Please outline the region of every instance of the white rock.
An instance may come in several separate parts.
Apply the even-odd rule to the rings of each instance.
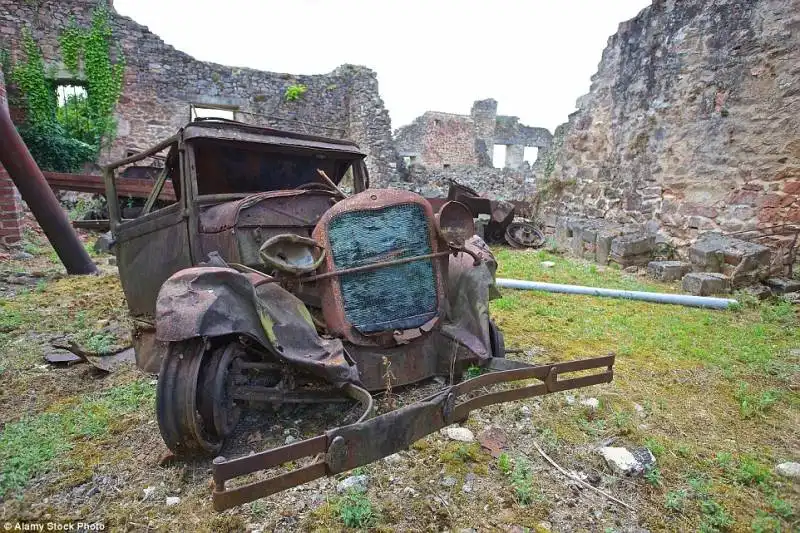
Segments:
[[[570,405],[574,405],[576,401],[575,397],[569,394],[564,397],[566,404]]]
[[[519,410],[521,415],[526,418],[530,417],[531,415],[531,408],[526,405],[522,405]]]
[[[405,495],[412,498],[415,498],[419,496],[419,492],[417,491],[411,487],[405,487],[402,492]]]
[[[449,439],[462,442],[473,442],[475,439],[473,432],[467,428],[459,427],[449,427],[444,430],[445,434]]]
[[[446,487],[450,487],[454,486],[457,482],[457,479],[454,477],[445,477],[445,478],[441,480],[440,484]]]
[[[794,462],[783,462],[785,463],[778,464],[775,469],[776,473],[781,476],[790,478],[795,479],[800,479],[800,463]]]
[[[556,264],[555,262],[551,261],[544,261],[540,263],[543,268],[553,268]]]
[[[336,489],[338,493],[343,493],[352,490],[356,492],[366,492],[369,479],[367,475],[357,475],[346,478],[338,483]]]
[[[580,404],[584,406],[594,410],[598,408],[599,408],[600,403],[598,399],[593,397],[591,398],[587,398],[580,401]]]
[[[401,455],[397,453],[395,453],[384,458],[384,462],[388,464],[397,464],[402,463],[403,459]]]
[[[178,505],[181,501],[180,497],[174,496],[168,496],[170,497],[166,497],[166,504],[167,506],[171,506]]]
[[[646,418],[647,414],[645,408],[641,405],[637,403],[634,403],[634,409],[638,415],[638,416],[642,418]]]
[[[288,435],[285,440],[285,445],[289,445],[299,440],[295,437],[291,435]]]
[[[655,464],[655,458],[650,451],[645,448],[638,449],[633,452],[621,447],[602,447],[598,451],[606,461],[610,468],[618,474],[627,475],[639,475],[643,473],[646,467],[649,467]]]
[[[156,489],[156,488],[152,486],[149,486],[143,489],[144,499],[145,500],[146,500],[151,496],[152,496]]]

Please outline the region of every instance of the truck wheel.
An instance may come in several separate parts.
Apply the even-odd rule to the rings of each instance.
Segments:
[[[208,351],[205,339],[196,338],[185,341],[170,343],[168,350],[162,362],[158,380],[156,398],[156,413],[160,432],[167,447],[178,456],[216,455],[222,447],[224,436],[220,436],[215,429],[213,419],[201,414],[208,409],[202,408],[198,397],[199,385],[204,377],[203,369],[208,371],[212,353]]]
[[[232,434],[241,416],[241,407],[234,401],[231,393],[233,384],[233,369],[235,361],[245,356],[244,348],[238,343],[232,342],[221,346],[211,352],[208,364],[204,365],[202,376],[202,389],[198,395],[199,409],[203,419],[212,421],[215,434],[224,439]]]

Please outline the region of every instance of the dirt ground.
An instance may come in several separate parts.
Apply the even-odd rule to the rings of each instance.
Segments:
[[[77,521],[102,523],[107,530],[287,531],[340,530],[355,522],[364,529],[392,531],[798,531],[799,484],[774,473],[775,463],[800,460],[800,343],[796,308],[782,301],[748,302],[736,311],[715,312],[644,303],[506,291],[491,309],[506,334],[506,346],[526,349],[509,357],[541,362],[617,353],[614,383],[475,411],[464,425],[477,436],[491,427],[500,436],[504,454],[495,458],[477,442],[459,442],[437,432],[399,454],[335,478],[321,479],[221,514],[212,511],[209,460],[158,464],[165,451],[154,416],[155,378],[128,365],[106,375],[83,363],[62,368],[44,363],[43,356],[68,340],[107,351],[129,344],[130,321],[111,256],[92,254],[104,273],[99,276],[67,277],[39,233],[29,228],[23,247],[4,251],[0,267],[0,511],[3,521]],[[250,410],[222,454],[231,458],[285,443],[286,439],[309,437],[349,416],[338,406],[325,409],[306,407]],[[641,278],[539,252],[498,251],[503,276],[670,291],[676,287],[650,283]],[[606,445],[650,448],[657,464],[646,476],[628,477],[614,474],[596,450]],[[366,494],[338,493],[336,485],[350,475],[366,475]],[[624,506],[562,474],[537,451],[537,445],[563,468],[620,501]],[[409,402],[415,391],[395,391]],[[555,267],[541,267],[544,259],[555,261]]]

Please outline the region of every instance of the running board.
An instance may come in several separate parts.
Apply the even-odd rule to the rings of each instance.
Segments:
[[[262,498],[325,476],[329,476],[365,465],[405,449],[418,440],[440,429],[467,418],[471,411],[494,404],[518,400],[612,381],[615,355],[603,357],[537,366],[506,359],[492,358],[485,367],[489,372],[446,388],[423,400],[406,407],[366,420],[372,409],[371,397],[362,389],[348,384],[346,392],[366,406],[366,412],[358,422],[330,430],[316,437],[251,455],[231,460],[217,457],[212,466],[214,486],[212,497],[214,509],[220,511]],[[272,468],[308,457],[316,457],[316,461],[307,466],[266,479],[233,488],[226,488],[226,483],[236,478]],[[498,391],[474,394],[479,388],[534,379],[539,383]],[[571,378],[558,379],[564,374],[586,371],[604,369],[598,372]]]

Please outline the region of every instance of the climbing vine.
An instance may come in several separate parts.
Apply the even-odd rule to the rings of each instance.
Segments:
[[[102,2],[94,9],[90,28],[80,28],[73,17],[59,36],[60,53],[67,70],[77,79],[83,79],[85,94],[80,92],[64,97],[64,101],[59,102],[53,77],[47,73],[41,50],[28,29],[23,31],[21,49],[24,59],[11,68],[11,80],[19,91],[26,111],[26,122],[18,128],[39,165],[46,170],[76,171],[86,162],[94,160],[102,146],[114,137],[116,126],[114,111],[122,90],[126,58],[118,47],[115,54],[116,60],[112,60],[112,34],[107,7]]]
[[[79,74],[80,61],[84,42],[84,33],[78,28],[74,17],[71,17],[68,26],[62,33],[59,40],[62,58],[65,65],[71,74],[77,77]]]
[[[23,96],[26,110],[26,117],[29,124],[43,124],[51,122],[55,119],[55,113],[57,105],[56,96],[51,83],[46,77],[43,56],[39,48],[28,29],[24,29],[22,33],[21,48],[26,57],[26,61],[19,63],[12,68],[11,79]]]
[[[125,58],[120,49],[117,50],[117,63],[111,63],[110,52],[112,34],[108,19],[108,9],[104,6],[99,6],[94,13],[91,28],[85,35],[83,51],[87,86],[88,106],[93,118],[97,121],[99,134],[110,137],[114,131],[116,125],[113,119],[113,113],[122,90],[125,65]]]

